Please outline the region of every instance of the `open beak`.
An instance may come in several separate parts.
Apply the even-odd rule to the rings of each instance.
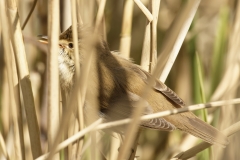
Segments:
[[[38,35],[38,39],[39,37],[38,41],[45,44],[48,44],[48,37],[43,35]]]

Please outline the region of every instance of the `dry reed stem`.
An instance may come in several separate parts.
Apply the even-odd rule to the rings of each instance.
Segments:
[[[8,155],[6,146],[2,135],[0,131],[0,151],[5,158],[8,159],[9,159],[9,155]]]
[[[90,146],[92,142],[91,143],[92,139],[90,138],[88,138],[85,142],[83,147],[80,153],[80,156],[79,157],[83,158],[83,153],[86,152],[89,147]],[[96,138],[96,142],[99,143],[102,138],[100,135],[101,134],[97,134]]]
[[[92,61],[95,65],[97,60],[96,51],[97,53],[95,46],[96,45],[95,40],[97,40],[97,36],[101,33],[101,26],[105,26],[101,23],[103,23],[104,12],[106,3],[106,0],[102,0],[99,2],[99,6],[98,11],[96,17],[95,27],[94,30],[93,38],[94,44],[93,42],[94,47],[92,55]],[[91,123],[95,121],[98,116],[98,110],[99,106],[98,99],[98,95],[96,91],[95,92],[91,98],[91,102],[89,104],[92,108],[91,114],[89,117],[89,122]],[[97,159],[97,156],[98,158],[100,154],[96,147],[96,135],[97,135],[96,131],[92,131],[91,134],[91,141],[92,139],[90,151],[91,153],[91,158],[93,159]],[[87,88],[83,88],[85,89],[84,93],[86,93]],[[86,98],[82,99],[85,100],[85,99]],[[86,87],[88,86],[83,86]],[[87,85],[87,82],[86,83]],[[101,147],[101,144],[100,145]]]
[[[58,65],[59,35],[59,26],[60,22],[59,13],[59,0],[51,0],[53,1],[48,1],[48,36],[49,37],[48,42],[49,46],[48,50],[49,52],[47,60],[47,72],[48,90],[47,94],[48,94],[47,98],[48,106],[48,150],[52,149],[55,138],[58,133],[60,111],[59,104],[59,72]],[[51,158],[56,160],[60,158],[58,154]]]
[[[87,85],[89,72],[91,64],[93,57],[95,51],[93,46],[95,43],[95,41],[93,41],[97,38],[95,36],[97,34],[94,34],[94,35],[91,39],[86,40],[87,44],[86,42],[85,48],[87,53],[85,59],[81,68],[81,75],[79,80],[74,83],[73,89],[69,97],[69,99],[67,103],[68,110],[66,110],[65,114],[62,118],[60,122],[61,125],[59,129],[58,128],[58,133],[60,133],[60,134],[57,134],[54,144],[47,158],[47,159],[51,159],[55,152],[54,152],[61,137],[61,134],[62,133],[65,131],[69,122],[70,117],[73,112],[75,108],[74,103],[75,105],[75,100],[80,97],[77,97],[77,93],[80,87],[80,91],[82,99],[81,101],[84,102],[85,98],[86,89]],[[95,117],[96,117],[97,113],[97,110],[94,114],[94,112],[90,115],[88,116]],[[92,102],[93,103],[97,104],[95,101],[94,96]],[[94,30],[97,31],[97,29]]]
[[[13,135],[14,137],[13,133],[14,135],[13,130],[13,129],[14,128],[10,127],[8,134],[6,138],[6,142],[5,142],[7,150],[8,156],[9,156],[9,160],[15,160],[14,148],[13,144],[14,146],[14,140]]]
[[[132,24],[132,16],[133,12],[134,4],[133,0],[125,0],[124,5],[123,19],[122,26],[121,36],[120,43],[120,54],[124,57],[128,59],[129,59],[130,55],[131,44],[131,40]],[[131,148],[133,148],[134,152],[132,152],[130,157],[129,160],[132,159],[134,159],[138,143],[137,144],[140,133],[138,133],[138,134],[135,138],[135,145]]]
[[[72,23],[72,18],[70,18],[71,16],[71,1],[67,1],[60,1],[60,3],[61,4],[61,2],[62,2],[62,7],[61,5],[60,6],[61,10],[62,9],[60,17],[60,22],[62,26],[60,33],[61,32],[67,30]]]
[[[185,151],[178,154],[179,155],[174,156],[174,158],[187,159],[188,159],[194,156],[205,149],[213,145],[206,142],[201,142],[201,143]],[[239,131],[240,131],[240,121],[236,123],[227,128],[222,131],[225,135],[229,137],[233,135],[235,133]]]
[[[122,26],[120,44],[119,51],[120,49],[120,54],[124,57],[128,59],[130,56],[131,40],[132,22],[132,16],[133,12],[134,4],[133,0],[125,0],[124,3]]]
[[[239,66],[239,60],[240,40],[239,38],[240,34],[240,28],[239,24],[240,14],[240,3],[238,3],[236,11],[237,12],[236,15],[233,27],[232,28],[232,32],[231,32],[229,37],[230,37],[228,50],[228,54],[226,66],[228,66],[227,69],[224,74],[222,79],[217,88],[213,94],[211,100],[217,100],[221,98],[222,96],[227,95],[226,93],[234,87],[239,81],[239,76],[240,71]]]
[[[83,15],[85,10],[85,6],[83,4],[83,0],[77,0],[77,6],[79,14],[78,12],[77,17],[78,15],[77,19],[78,17],[78,22],[81,26],[83,23],[84,19],[84,15]]]
[[[60,101],[62,101],[62,103],[60,103],[60,114],[62,118],[63,114],[63,113],[65,113],[65,111],[67,108],[66,104],[67,102],[66,98],[66,94],[64,90],[61,88],[61,92],[59,93],[61,93],[61,97]],[[68,148],[65,148],[63,151],[64,155],[64,159],[68,159],[69,154],[68,152]],[[64,140],[68,138],[68,130],[65,130],[63,134],[64,134],[63,138]]]
[[[230,32],[228,40],[228,44],[226,58],[226,62],[225,66],[226,66],[224,77],[219,85],[215,91],[214,96],[219,90],[222,91],[221,87],[226,86],[227,83],[227,85],[226,90],[220,93],[223,93],[221,99],[231,99],[234,97],[239,97],[239,85],[240,73],[239,52],[240,38],[239,40],[240,32],[239,22],[240,14],[240,4],[238,1],[236,8],[236,14],[232,25],[229,25],[229,30]],[[219,124],[220,128],[225,128],[229,126],[233,123],[237,121],[239,121],[239,117],[237,113],[238,113],[239,109],[229,106],[227,106],[231,108],[227,108],[225,107],[221,109],[221,118],[216,122]],[[240,148],[238,143],[230,143],[228,147],[224,150],[220,148],[215,147],[214,154],[213,154],[215,159],[219,159],[222,157],[229,157],[233,156],[234,157],[239,156],[239,154],[236,148]],[[224,19],[228,18],[227,16],[226,18],[226,13],[230,14],[231,13],[231,9],[222,6],[221,10],[220,15],[224,15]],[[236,136],[232,139],[235,139],[235,141],[239,141],[239,137]],[[226,156],[226,153],[230,153],[229,152],[233,153]],[[231,158],[229,159],[233,159],[235,158]],[[228,76],[227,74],[228,71]]]
[[[36,6],[37,2],[37,0],[34,0],[33,5],[27,17],[22,26],[22,29],[23,31],[30,18]]]
[[[18,109],[20,102],[19,104],[18,92],[19,94],[18,86],[19,88],[18,83],[16,75],[17,74],[16,70],[14,73],[14,68],[12,68],[12,66],[17,67],[11,63],[14,62],[14,58],[11,56],[13,55],[11,51],[10,50],[9,46],[4,45],[7,47],[10,52],[5,52],[5,64],[7,64],[7,74],[8,80],[9,94],[11,101],[10,100],[11,119],[13,127],[14,145],[15,158],[20,160],[23,159],[24,153],[24,145],[22,149],[22,147],[20,142],[20,138],[23,138],[19,135],[23,135],[20,132],[20,127],[22,127],[22,123],[18,123],[18,122],[22,122],[19,118],[20,116],[18,115],[22,112],[19,112],[19,107]],[[21,142],[23,142],[23,139],[21,139]],[[17,83],[14,83],[14,79],[15,81]],[[16,84],[15,86],[14,88],[14,84]],[[7,31],[6,33],[8,33]],[[23,157],[22,155],[23,153]],[[11,54],[8,54],[9,53]]]
[[[185,7],[182,11],[183,11],[181,15],[178,18],[173,28],[173,32],[168,36],[170,36],[165,48],[168,50],[164,50],[163,48],[163,55],[165,51],[166,56],[167,55],[169,54],[169,57],[167,62],[164,68],[160,77],[160,81],[165,82],[166,79],[172,67],[177,56],[189,29],[195,15],[198,7],[200,3],[200,0],[191,0],[193,1],[188,1]]]
[[[29,73],[27,64],[25,51],[20,24],[18,14],[17,8],[16,4],[14,0],[9,0],[11,1],[7,1],[8,5],[8,13],[10,20],[10,25],[11,41],[13,46],[18,74],[18,76],[24,101],[25,109],[29,131],[31,145],[32,153],[33,157],[35,158],[41,155],[41,149],[40,138],[39,133],[40,135],[37,119],[33,95]]]
[[[78,30],[77,13],[77,8],[76,0],[71,0],[71,9],[72,27],[72,33],[74,48],[75,73],[75,81],[77,81],[79,79],[80,75],[80,63],[78,43]],[[84,103],[80,101],[83,99],[79,96],[81,96],[80,90],[76,93],[78,98],[76,103],[78,116],[77,119],[79,120],[74,122],[76,126],[77,122],[78,122],[79,128],[79,130],[82,130],[84,127],[83,109],[83,105],[80,103]],[[81,150],[83,143],[81,139],[80,142],[75,144],[74,146],[73,146],[76,150],[75,154],[73,150],[73,152],[68,155],[70,155],[74,156],[74,153],[76,156],[77,152],[77,147],[79,144],[79,149]],[[76,131],[78,131],[77,129]],[[73,133],[75,133],[74,131]]]
[[[72,32],[73,30],[72,34],[73,38],[74,50],[75,66],[75,70],[76,70],[75,74],[77,78],[75,79],[78,79],[80,75],[80,63],[79,56],[78,41],[78,27],[76,11],[76,0],[71,0],[71,8],[72,24]]]
[[[149,58],[143,60],[150,60],[147,62],[143,62],[149,64],[148,72],[152,72],[153,69],[155,65],[157,58],[157,25],[158,15],[160,7],[160,1],[158,0],[151,0],[149,6],[151,13],[152,11],[153,20],[147,24],[146,31],[146,36],[144,42],[147,43],[149,42],[150,43],[145,45],[147,46],[144,48],[149,50],[148,51],[148,52],[145,50],[144,53],[147,56],[149,56]],[[135,138],[135,143],[134,143],[132,148],[134,151],[135,152],[131,153],[129,160],[133,160],[135,157],[137,147],[138,143],[138,139],[140,135],[140,131],[139,130]],[[149,33],[151,34],[148,34]]]
[[[71,121],[73,122],[69,124],[72,124],[69,126],[68,133],[69,133],[68,137],[70,137],[76,133],[79,132],[80,128],[79,130],[79,125],[77,117],[73,116],[72,116],[70,121]],[[69,145],[68,150],[68,159],[73,159],[78,157],[75,156],[79,153],[77,153],[78,151],[79,141],[82,141],[82,139],[78,139],[80,140],[76,141],[76,143],[71,143],[73,144]]]
[[[147,18],[149,22],[152,22],[153,18],[153,16],[150,12],[144,5],[140,0],[134,0],[134,1],[137,5],[142,11],[144,13]]]
[[[121,145],[120,151],[118,156],[118,160],[127,159],[128,159],[130,154],[132,145],[134,141],[136,138],[136,134],[138,130],[140,123],[140,116],[141,116],[144,109],[144,104],[142,101],[144,100],[140,100],[133,106],[137,108],[136,109],[132,115],[132,117],[131,115],[132,120],[129,125],[128,125],[126,130],[125,135],[126,136],[122,146]],[[149,92],[150,88],[150,86],[152,86],[153,81],[147,84],[150,84],[145,86],[143,91],[144,91],[141,97],[143,98],[141,99],[147,99],[144,97],[147,97],[147,93]]]
[[[187,24],[190,28],[191,21],[192,21],[198,6],[200,2],[199,0],[195,1],[192,1],[188,2],[182,16],[179,21],[178,26],[173,34],[174,36],[170,38],[169,44],[167,43],[166,47],[162,50],[166,53],[168,53],[168,51],[172,51],[172,45],[176,50],[176,46],[175,42],[179,39],[182,39],[182,43],[185,37],[188,29],[187,27],[182,27]],[[142,113],[144,107],[143,106],[142,100],[141,100],[136,103],[136,109],[132,116],[133,119],[132,122],[128,125],[125,136],[126,134],[125,143],[124,142],[122,147],[121,147],[118,159],[125,159],[129,157],[130,149],[134,139],[134,137],[140,123],[140,117]],[[162,75],[161,76],[165,77],[165,79],[162,79],[162,81],[166,81],[165,80],[172,66],[175,59],[178,52],[176,52],[174,56],[170,56],[173,54],[170,55],[169,60],[173,63],[167,63],[167,67],[166,67],[168,70],[165,69]],[[141,94],[142,99],[146,99],[147,96],[150,89],[154,82],[154,78],[150,78],[152,79],[149,79],[147,85],[144,87],[142,95]],[[159,66],[161,66],[161,60],[159,57],[155,68],[153,73],[153,77],[157,77],[158,74],[159,76]],[[186,20],[188,20],[188,23],[186,23]],[[184,32],[185,30],[185,35],[184,37]],[[181,43],[176,43],[180,45]],[[180,50],[180,46],[179,47]]]
[[[226,70],[222,79],[217,88],[213,94],[211,98],[213,101],[221,99],[222,97],[234,89],[236,85],[239,81],[239,74],[240,70],[239,69],[239,65],[237,61],[236,63],[229,64],[227,69],[228,70]],[[239,42],[238,44],[240,44]],[[230,82],[232,83],[229,83]]]
[[[148,115],[143,116],[141,117],[141,121],[148,120],[161,117],[172,115],[185,112],[199,110],[199,109],[210,108],[215,108],[227,105],[231,105],[238,104],[240,103],[240,98],[238,98],[236,99],[228,100],[224,101],[220,101],[212,102],[204,104],[197,104],[182,108],[169,110],[164,111]],[[112,122],[104,123],[100,125],[95,129],[97,130],[104,129],[114,127],[121,125],[127,124],[132,120],[129,118],[125,119]]]
[[[150,4],[150,10],[152,13],[153,17],[153,21],[150,23],[151,29],[150,28],[151,34],[151,42],[150,46],[151,44],[150,51],[150,56],[149,71],[150,73],[154,71],[153,70],[157,60],[157,25],[158,17],[160,6],[160,0],[151,0],[149,6]]]
[[[81,13],[82,20],[83,24],[87,24],[89,26],[94,26],[94,22],[95,16],[94,12],[96,5],[95,6],[96,2],[97,1],[89,0],[78,0],[80,1],[79,5],[82,6],[80,11]]]
[[[146,11],[147,10],[148,11],[152,18],[150,18],[151,20],[150,22],[149,18],[147,17],[148,19],[145,31],[143,46],[141,58],[141,65],[144,70],[149,71],[150,64],[149,66],[150,60],[150,55],[149,55],[151,52],[151,37],[150,39],[151,35],[151,22],[152,21],[153,19],[153,16],[147,8],[145,8]],[[143,11],[144,9],[142,9],[140,8],[141,6],[145,7],[141,2],[140,0],[141,5],[138,5],[140,9]],[[140,1],[135,1],[136,4],[140,3],[138,2]]]
[[[98,30],[100,29],[100,25],[101,25],[103,19],[105,6],[106,4],[106,0],[101,0],[99,6],[98,12],[96,18],[95,29],[95,33],[96,35],[99,31]]]
[[[1,114],[2,131],[1,132],[2,135],[8,136],[8,134],[10,131],[10,107],[8,107],[10,104],[9,92],[7,82],[7,73],[6,68],[5,66],[3,72],[4,78],[2,82],[4,86],[2,87],[2,91],[1,93],[3,94],[2,97],[3,98],[1,103],[2,107],[1,109],[2,111],[0,112],[5,112]],[[3,140],[7,141],[6,139]],[[5,146],[4,148],[6,148]]]
[[[7,71],[5,66],[3,69],[3,74],[2,72],[3,77],[2,82],[2,86],[3,86],[1,90],[1,95],[2,93],[1,100],[1,117],[2,129],[2,133],[3,135],[7,135],[8,131],[9,133],[10,121],[10,107],[8,107],[10,104],[9,92],[7,81]]]
[[[14,148],[15,154],[15,158],[20,159],[18,160],[25,159],[25,151],[23,138],[22,119],[20,107],[19,97],[18,97],[20,92],[19,91],[18,81],[17,74],[14,62],[13,54],[9,43],[6,42],[10,41],[10,39],[8,27],[8,23],[5,14],[6,16],[6,8],[3,6],[6,6],[2,0],[0,3],[1,11],[0,15],[1,19],[1,24],[7,24],[2,26],[3,32],[3,43],[5,51],[5,62],[7,70],[8,83],[10,99],[10,107],[12,117],[14,133],[14,144],[15,150]]]
[[[119,133],[114,133],[116,132],[112,133],[111,146],[109,153],[110,154],[109,157],[110,160],[115,160],[117,159],[119,146],[121,145],[121,142],[120,135],[117,134]]]
[[[150,50],[150,44],[151,44],[150,42],[151,38],[150,40],[151,25],[150,27],[151,22],[148,21],[146,26],[145,31],[143,46],[141,58],[141,66],[145,71],[149,71],[150,63],[149,65],[150,61],[150,54],[149,56]]]
[[[140,121],[140,117],[144,109],[144,107],[142,101],[143,100],[139,100],[135,105],[137,109],[135,111],[132,115],[132,122],[127,126],[125,134],[126,136],[124,142],[121,147],[120,150],[118,157],[118,160],[127,159],[129,158],[131,149],[132,146],[134,141],[136,141],[136,134],[139,127]],[[153,16],[152,15],[147,8],[143,5],[141,1],[137,0],[134,0],[135,2],[138,6],[144,13],[147,17],[150,22],[153,20]],[[153,80],[154,79],[150,79],[149,81],[149,85],[146,85],[143,90],[141,98],[142,97],[144,100],[146,96],[147,98],[147,94],[150,89],[150,86],[152,86]]]
[[[157,57],[157,25],[158,15],[160,7],[160,0],[151,0],[149,5],[149,9],[152,13],[153,19],[152,23],[148,21],[146,26],[144,40],[142,53],[141,58],[141,65],[143,69],[151,73],[156,63]]]
[[[136,153],[138,145],[138,140],[140,136],[141,131],[139,129],[135,136],[135,140],[133,142],[132,149],[131,147],[132,152],[130,152],[130,155],[128,160],[134,160],[136,156]]]
[[[146,115],[141,117],[141,121],[157,118],[167,116],[185,112],[198,110],[200,109],[207,108],[220,107],[226,105],[240,104],[240,98],[237,98],[239,99],[235,99],[226,101],[221,101],[213,102],[205,104],[200,104],[192,105],[188,107],[177,109],[169,110],[157,113],[152,114],[150,115]],[[121,125],[127,124],[132,121],[129,117],[128,119],[120,120],[112,122],[105,123],[101,124],[101,122],[104,120],[100,119],[96,121],[73,136],[64,141],[58,145],[54,151],[55,152],[57,152],[66,147],[70,144],[76,141],[80,138],[84,136],[86,134],[94,130],[100,130],[118,126]],[[239,130],[239,123],[236,123],[238,124],[234,124],[227,132],[224,131],[225,134],[228,135],[232,134]],[[46,159],[49,154],[48,152],[35,160],[42,160]]]
[[[66,147],[70,144],[74,142],[85,135],[86,134],[90,132],[95,129],[97,125],[101,124],[103,120],[101,119],[99,119],[87,127],[85,128],[84,129],[73,136],[62,142],[52,151],[50,151],[54,153],[58,152],[62,149]],[[45,160],[45,159],[49,158],[50,154],[51,153],[46,153],[48,154],[45,154],[37,158],[36,160]]]

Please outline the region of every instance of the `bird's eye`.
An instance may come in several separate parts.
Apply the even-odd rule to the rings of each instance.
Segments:
[[[68,47],[72,49],[73,47],[73,43],[69,43],[68,46]]]

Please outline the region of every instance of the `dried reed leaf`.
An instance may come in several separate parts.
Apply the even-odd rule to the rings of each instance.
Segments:
[[[32,154],[34,158],[35,158],[41,155],[41,153],[40,134],[37,119],[35,107],[32,90],[31,83],[29,75],[28,66],[27,66],[25,50],[22,35],[19,19],[17,8],[16,4],[14,0],[10,1],[7,1],[9,19],[10,23],[11,42],[12,42],[16,63],[18,74],[19,82],[21,87],[21,91],[22,91],[25,108],[29,130],[30,139],[31,143]]]

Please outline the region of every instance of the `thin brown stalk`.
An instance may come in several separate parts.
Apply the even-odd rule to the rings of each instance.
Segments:
[[[124,5],[123,18],[122,23],[122,27],[120,43],[120,52],[123,57],[128,58],[130,57],[131,38],[132,22],[132,16],[133,12],[134,4],[133,0],[125,0]]]
[[[21,89],[22,92],[25,109],[29,131],[31,146],[32,154],[34,158],[35,158],[41,155],[41,153],[40,134],[37,119],[33,95],[30,78],[29,76],[29,72],[26,60],[26,56],[25,51],[20,24],[18,14],[17,8],[16,4],[14,0],[9,0],[11,1],[7,1],[8,11],[10,26],[11,41],[12,43],[15,56],[16,63],[18,76]]]
[[[34,0],[32,7],[27,17],[22,26],[22,29],[23,31],[30,18],[36,6],[37,2],[37,0]]]

